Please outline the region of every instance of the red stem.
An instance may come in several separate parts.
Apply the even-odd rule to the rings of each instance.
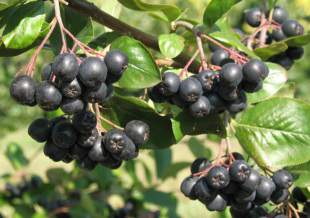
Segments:
[[[197,50],[193,55],[189,61],[187,63],[182,70],[179,75],[180,79],[181,78],[185,77],[183,76],[186,75],[190,66],[194,61],[197,56],[198,56],[199,52],[199,50]]]

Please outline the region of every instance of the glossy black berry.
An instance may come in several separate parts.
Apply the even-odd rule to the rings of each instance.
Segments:
[[[191,173],[194,174],[202,171],[206,169],[211,166],[211,162],[205,158],[197,158],[191,165]]]
[[[242,91],[241,90],[238,94],[238,98],[236,100],[228,102],[226,106],[228,111],[232,114],[236,114],[246,109],[247,105],[247,99],[246,94]]]
[[[93,88],[97,87],[106,80],[107,74],[107,68],[105,62],[100,59],[101,58],[93,57],[87,57],[81,64],[79,70],[79,78],[81,81],[86,87]]]
[[[216,193],[215,191],[210,189],[207,184],[205,177],[201,177],[203,178],[199,179],[194,187],[195,196],[203,203],[206,203],[214,199],[216,195]]]
[[[105,57],[104,61],[105,61],[108,70],[108,74],[117,75],[117,76],[122,74],[127,68],[128,64],[128,59],[127,55],[122,52],[118,50],[111,50],[113,51],[109,51]]]
[[[296,36],[298,35],[302,35],[304,33],[304,29],[302,25],[295,20],[293,20],[289,19],[289,20],[284,21],[282,25],[282,30],[284,34],[288,37]]]
[[[280,6],[276,6],[273,11],[272,18],[272,19],[278,23],[280,23],[280,24],[284,22],[286,20],[287,20],[289,15],[288,14],[288,13],[284,8]]]
[[[52,139],[55,144],[56,145],[61,148],[65,148],[66,149],[71,147],[76,143],[77,137],[77,133],[73,126],[70,122],[59,122],[53,127],[52,132]]]
[[[47,119],[43,118],[40,118],[33,121],[28,128],[28,133],[32,138],[38,142],[42,142],[47,141],[50,135],[50,130],[51,130],[49,121]]]
[[[220,191],[224,194],[228,195],[232,195],[236,193],[240,190],[239,185],[239,183],[232,181],[230,181],[229,185]]]
[[[270,178],[262,176],[259,184],[256,189],[257,195],[256,197],[262,200],[263,200],[267,201],[271,199],[270,198],[273,192],[275,191],[276,187],[274,183]]]
[[[241,190],[236,193],[235,192],[234,198],[238,203],[242,203],[251,202],[255,200],[256,195],[256,191],[251,192],[243,191],[245,190]]]
[[[92,160],[98,162],[100,162],[104,160],[105,158],[105,154],[106,152],[103,147],[102,142],[102,138],[100,135],[100,138],[99,136],[91,149],[88,154],[88,157]]]
[[[10,86],[10,94],[12,98],[20,104],[24,105],[33,106],[36,104],[35,96],[36,92],[36,84],[34,80],[30,77],[26,75],[20,75],[22,76],[17,76],[12,82]]]
[[[89,158],[90,157],[85,157],[84,159],[80,160],[77,162],[80,168],[88,170],[92,170],[96,167],[97,163]]]
[[[182,99],[187,102],[196,102],[203,93],[202,87],[200,81],[192,77],[190,77],[182,81],[180,86],[179,93]]]
[[[61,161],[66,155],[68,151],[68,150],[60,148],[54,144],[55,143],[51,140],[48,140],[44,146],[44,147],[43,151],[45,155],[51,159],[56,162],[59,161]]]
[[[52,64],[48,64],[45,66],[44,67],[41,73],[41,80],[43,81],[47,81],[51,79],[52,69]]]
[[[224,64],[233,62],[233,61],[230,57],[229,53],[223,49],[218,49],[212,54],[211,59],[211,63],[214,65],[219,66],[223,66]]]
[[[99,134],[97,129],[95,127],[90,133],[86,134],[80,134],[78,135],[77,144],[83,147],[87,148],[91,148],[95,143],[99,137]]]
[[[46,111],[50,111],[55,110],[60,106],[62,99],[62,95],[58,89],[53,85],[48,82],[44,81],[43,82],[39,84],[36,90],[36,101],[40,107],[41,108]]]
[[[70,82],[71,81],[77,76],[79,68],[79,65],[77,59],[75,55],[70,53],[64,53],[59,55],[55,58],[55,59],[52,65],[52,71],[56,76],[56,77],[62,81],[66,81]]]
[[[111,154],[116,155],[120,155],[127,145],[128,142],[127,139],[128,138],[123,131],[116,129],[112,129],[106,133],[104,143],[105,147]]]
[[[123,148],[121,153],[117,157],[117,159],[125,160],[126,161],[136,158],[138,156],[138,152],[136,152],[136,146],[133,142],[129,137],[125,136],[124,138],[125,144],[124,148]]]
[[[73,114],[82,112],[85,106],[83,101],[77,98],[78,99],[74,99],[66,98],[67,99],[63,99],[61,104],[60,107],[65,114]]]
[[[139,146],[145,144],[143,143],[147,142],[150,136],[150,129],[148,125],[144,122],[139,120],[133,120],[129,122],[126,125],[124,130],[126,135],[133,141],[135,145]]]
[[[180,108],[184,108],[182,109],[189,108],[187,107],[191,104],[188,102],[187,102],[182,98],[181,97],[179,94],[177,94],[173,95],[170,99],[171,103],[179,107]]]
[[[215,86],[217,73],[209,70],[205,70],[207,71],[203,71],[196,75],[196,77],[200,82],[202,86],[204,92],[209,92],[213,90],[214,86]]]
[[[287,70],[288,70],[293,66],[294,62],[295,61],[291,59],[284,53],[282,54],[280,54],[275,56],[270,59],[270,61],[278,64],[285,68]]]
[[[242,81],[241,86],[241,87],[245,92],[249,93],[253,93],[257,92],[263,88],[263,81],[260,81],[256,83],[252,83],[244,81]]]
[[[289,195],[289,191],[286,189],[276,189],[271,196],[271,201],[276,204],[279,204],[283,202],[288,199]]]
[[[233,88],[229,87],[222,87],[217,90],[217,94],[223,99],[226,101],[232,101],[237,100],[239,96],[239,92],[238,88],[232,87]]]
[[[96,127],[97,123],[96,117],[95,114],[89,111],[84,111],[80,113],[74,115],[73,120],[73,124],[75,128],[78,132],[86,134],[89,133]]]
[[[230,181],[230,177],[228,172],[226,168],[219,166],[214,166],[208,173],[207,178],[207,182],[208,186],[214,189],[219,190],[224,188],[227,187]]]
[[[62,160],[62,162],[66,163],[70,163],[74,160],[72,156],[68,153]]]
[[[101,83],[100,87],[96,90],[89,89],[87,90],[86,91],[84,96],[86,101],[93,103],[100,103],[104,102],[107,96],[107,87],[105,83]]]
[[[162,81],[159,85],[158,83],[158,88],[160,93],[165,96],[170,96],[175,94],[178,92],[180,85],[181,82],[179,77],[177,74],[170,72],[165,72],[163,75]]]
[[[290,47],[285,51],[287,52],[285,52],[288,57],[293,60],[297,60],[303,57],[304,53],[304,49],[301,47]]]
[[[71,157],[76,160],[82,160],[86,157],[87,157],[88,154],[90,150],[90,148],[82,147],[77,144],[74,145],[74,146],[70,148],[70,152],[69,152]]]
[[[244,80],[251,83],[257,83],[261,80],[266,78],[268,76],[269,72],[269,70],[266,64],[263,62],[259,60],[255,59],[252,59],[246,63],[243,67],[242,69],[243,73],[243,80]]]
[[[215,93],[211,93],[206,96],[208,99],[210,103],[211,108],[210,111],[211,114],[218,113],[220,113],[224,111],[225,109],[225,102]]]
[[[82,86],[76,77],[75,79],[70,82],[62,82],[61,85],[60,89],[63,96],[67,98],[75,98],[79,97],[82,93]]]
[[[157,85],[155,86],[150,89],[149,88],[148,95],[149,97],[153,102],[158,103],[162,103],[166,101],[167,99],[167,97],[161,94],[160,89],[159,91],[159,86]]]
[[[245,181],[249,176],[251,172],[251,168],[250,167],[245,161],[241,160],[237,160],[233,162],[229,169],[229,173],[231,180],[241,183]]]
[[[232,153],[231,153],[235,160],[244,160],[244,159],[243,155],[238,152],[234,152]]]
[[[283,189],[285,188],[289,188],[293,183],[293,178],[291,174],[288,171],[284,170],[278,170],[273,174],[272,178],[278,189],[279,188]]]
[[[32,177],[31,175],[30,183],[30,187],[33,189],[39,188],[43,183],[43,179],[42,181],[41,177],[34,175]]]
[[[240,65],[233,63],[228,63],[223,66],[220,73],[220,83],[226,85],[230,87],[236,87],[239,85],[243,78],[242,67],[241,69]]]
[[[197,198],[195,194],[194,188],[196,184],[199,179],[199,177],[194,177],[190,176],[186,178],[182,181],[180,189],[183,194],[187,197],[191,199],[195,199]]]
[[[200,96],[198,100],[194,103],[189,106],[189,111],[191,115],[192,116],[196,118],[201,118],[206,116],[210,113],[211,107],[211,105],[207,97],[204,96]]]
[[[276,41],[281,41],[287,38],[286,36],[282,30],[283,29],[277,29],[273,30],[271,34],[272,38]]]
[[[258,171],[257,171],[253,169],[252,169],[250,174],[248,178],[245,181],[245,182],[240,185],[241,189],[246,191],[246,192],[250,193],[256,190],[261,180],[261,176]]]
[[[214,199],[206,204],[207,209],[210,211],[221,211],[225,210],[225,209],[227,205],[227,200],[225,196],[220,194],[218,194]]]
[[[260,9],[258,8],[255,8],[248,10],[245,15],[245,19],[248,24],[253,27],[258,27],[261,23],[261,19],[262,13]]]

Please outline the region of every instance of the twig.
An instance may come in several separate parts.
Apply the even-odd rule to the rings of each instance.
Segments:
[[[186,75],[190,66],[194,61],[198,55],[199,53],[199,51],[197,50],[192,57],[187,63],[182,70],[179,75],[181,79],[182,78],[185,76],[183,75]]]
[[[124,128],[123,128],[109,120],[100,115],[100,120],[104,121],[105,122],[114,128],[122,130],[124,130]]]
[[[207,70],[208,67],[204,51],[202,41],[200,34],[196,34],[196,42],[198,49],[200,57],[201,62],[202,70]]]
[[[96,103],[92,105],[94,109],[97,121],[97,130],[100,132],[107,132],[107,130],[103,128],[101,124],[101,121],[100,116],[101,118],[100,112],[99,105],[100,104]]]
[[[67,52],[67,45],[65,36],[64,31],[64,25],[62,20],[60,11],[59,0],[53,0],[54,2],[55,12],[55,16],[59,25],[60,29],[61,35],[63,46],[61,50],[63,51],[61,52]]]
[[[290,203],[288,203],[289,209],[291,209],[293,212],[295,216],[295,218],[300,218],[299,213],[298,215],[298,210]]]

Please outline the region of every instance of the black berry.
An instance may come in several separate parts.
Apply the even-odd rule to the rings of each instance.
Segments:
[[[20,104],[24,105],[33,106],[36,104],[35,96],[36,92],[36,85],[34,80],[30,77],[26,75],[20,75],[22,76],[17,76],[12,82],[10,88],[10,94],[12,98]]]
[[[211,62],[213,65],[222,66],[227,63],[233,62],[233,61],[230,57],[229,53],[223,49],[218,49],[212,54],[211,58]]]
[[[94,145],[97,140],[99,136],[98,130],[95,127],[90,133],[86,134],[79,134],[77,141],[77,144],[83,147],[90,148]]]
[[[231,180],[233,180],[240,183],[244,182],[249,176],[251,172],[251,168],[250,167],[245,161],[241,160],[238,160],[234,161],[232,165],[231,165],[229,169],[229,173]]]
[[[70,82],[62,82],[61,87],[61,93],[62,93],[64,97],[71,98],[75,98],[79,97],[82,93],[82,86],[76,77],[75,79]]]
[[[280,6],[276,6],[273,11],[272,18],[272,19],[278,23],[280,23],[280,24],[284,22],[284,21],[288,19],[288,13],[284,8]]]
[[[261,176],[260,176],[259,172],[253,169],[252,169],[250,174],[248,178],[245,181],[245,182],[240,185],[241,189],[245,190],[247,192],[252,192],[256,190],[261,180]]]
[[[261,61],[256,59],[252,59],[244,65],[242,70],[243,72],[243,79],[248,82],[253,83],[258,83],[261,79],[265,79],[268,75],[269,74],[269,70],[266,64],[265,64]]]
[[[271,34],[272,38],[276,41],[281,41],[287,38],[286,37],[286,36],[282,30],[283,29],[276,29],[274,30],[273,30]]]
[[[85,134],[89,133],[96,127],[97,123],[96,117],[95,114],[89,111],[84,111],[80,113],[74,115],[73,120],[73,124],[77,131],[78,131],[81,133],[85,133]]]
[[[95,103],[100,103],[104,102],[107,96],[107,87],[105,83],[101,83],[100,87],[96,90],[91,90],[93,89],[87,90],[86,90],[85,94],[85,98],[88,102]]]
[[[32,138],[38,142],[43,142],[48,140],[50,133],[50,124],[48,120],[44,118],[40,118],[33,121],[28,128],[28,133]]]
[[[207,209],[210,211],[222,211],[226,208],[227,204],[227,200],[225,196],[224,198],[224,195],[222,195],[218,194],[214,199],[206,204]]]
[[[170,96],[177,93],[179,89],[180,85],[180,79],[178,75],[174,73],[170,72],[167,72],[163,74],[162,82],[159,85],[158,83],[158,88],[160,93],[165,96]]]
[[[69,122],[59,122],[53,127],[52,132],[52,139],[55,144],[56,145],[61,148],[65,148],[66,149],[72,147],[75,143],[77,139],[77,133],[74,128],[72,124]]]
[[[240,65],[233,63],[228,63],[223,66],[220,73],[220,83],[227,86],[232,87],[237,87],[240,83],[242,80],[243,76],[242,71],[242,67],[241,69]]]
[[[128,59],[127,55],[122,52],[118,50],[112,50],[107,53],[104,60],[108,70],[108,74],[117,75],[117,76],[122,75],[123,71],[127,69],[128,63]]]
[[[61,104],[60,107],[65,114],[73,114],[82,112],[85,106],[83,101],[77,98],[75,99],[65,98],[67,99],[63,99]]]
[[[133,141],[135,145],[139,146],[145,144],[143,143],[147,142],[150,136],[150,129],[148,125],[145,122],[137,120],[133,120],[129,122],[126,125],[124,130],[126,135]]]
[[[87,57],[81,64],[79,70],[79,77],[81,81],[86,87],[93,88],[100,86],[100,84],[106,80],[107,74],[107,68],[105,62],[100,59],[101,58],[93,57]]]
[[[279,188],[283,188],[281,189],[288,188],[292,185],[293,181],[293,177],[292,176],[288,171],[284,170],[278,170],[273,174],[272,178],[278,189]]]
[[[258,185],[256,190],[257,194],[257,198],[261,199],[262,200],[266,201],[270,200],[270,198],[273,192],[275,191],[276,187],[274,183],[270,178],[262,176],[259,185]]]
[[[43,151],[45,155],[51,159],[56,162],[59,161],[61,161],[66,155],[68,151],[68,150],[60,148],[54,144],[55,143],[51,140],[48,140],[44,146],[44,147]]]
[[[46,111],[50,111],[58,109],[60,105],[62,100],[62,96],[59,90],[53,85],[48,82],[44,81],[40,84],[39,84],[36,90],[36,100],[38,104],[40,107],[41,108]]]
[[[289,20],[291,19],[284,21],[282,25],[282,30],[285,35],[289,37],[300,35],[302,35],[304,33],[304,29],[302,25],[295,20]]]
[[[290,47],[285,51],[287,52],[285,52],[288,57],[293,60],[297,60],[303,57],[304,53],[304,49],[301,47]]]
[[[283,202],[288,199],[289,195],[289,191],[286,189],[278,189],[274,191],[271,197],[271,201],[276,204],[279,204]]]
[[[260,9],[258,8],[255,8],[248,10],[245,15],[245,19],[248,24],[253,27],[258,27],[261,23],[261,19],[262,13]]]
[[[56,76],[58,78],[62,81],[66,81],[70,82],[71,81],[77,76],[79,67],[77,59],[74,54],[66,53],[65,53],[58,55],[55,59],[53,64],[52,65],[52,70],[53,72]]]
[[[196,102],[203,93],[202,87],[200,82],[196,79],[192,77],[191,77],[182,81],[180,86],[179,93],[181,97],[181,98],[187,102]]]
[[[208,172],[207,179],[207,184],[212,188],[218,190],[225,188],[229,184],[230,180],[229,174],[227,170],[223,167],[219,166],[215,166]]]
[[[201,118],[207,116],[209,114],[211,109],[211,105],[207,97],[203,96],[200,96],[198,100],[194,103],[189,106],[189,111],[192,116],[196,118]]]
[[[199,179],[199,177],[191,177],[191,176],[186,178],[182,181],[180,189],[183,194],[187,197],[191,199],[195,199],[197,198],[195,194],[194,188],[196,184]]]
[[[210,161],[205,158],[197,158],[191,165],[191,173],[194,174],[202,171],[206,169],[211,166],[211,165]]]
[[[48,64],[45,66],[44,67],[41,73],[41,80],[43,81],[47,81],[51,79],[52,71],[52,64]]]

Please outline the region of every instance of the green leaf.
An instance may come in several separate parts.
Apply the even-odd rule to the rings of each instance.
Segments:
[[[211,133],[222,135],[225,129],[223,123],[220,118],[219,115],[210,115],[204,118],[199,119],[195,119],[190,116],[187,111],[184,111],[179,113],[173,118],[171,118],[172,127],[175,138],[178,143],[185,135],[195,135]]]
[[[310,187],[310,162],[309,162],[299,165],[287,168],[293,175],[294,177],[294,184],[299,187]]]
[[[274,7],[277,3],[278,0],[268,0],[268,5],[269,3],[268,7],[269,5],[269,9],[275,8]]]
[[[300,36],[291,37],[283,41],[290,47],[299,47],[304,46],[310,43],[310,33],[305,34]]]
[[[212,0],[208,5],[204,12],[203,20],[204,24],[210,27],[212,27],[214,23],[230,10],[233,6],[241,1],[242,0]]]
[[[173,5],[161,4],[155,4],[145,3],[140,0],[117,0],[126,7],[134,10],[143,11],[160,11],[165,14],[165,15],[169,20],[170,21],[176,20],[180,15],[181,14],[181,10],[177,7]]]
[[[233,30],[229,24],[228,18],[226,17],[224,17],[222,18],[216,22],[216,25],[219,30],[209,34],[210,36],[219,41],[226,44],[231,46],[235,48],[239,51],[246,53],[249,56],[253,58],[259,58],[255,53],[248,48],[242,43],[238,34],[234,31]]]
[[[118,49],[124,52],[128,56],[129,60],[129,64],[127,69],[124,73],[121,79],[118,83],[118,86],[122,88],[135,89],[139,89],[151,87],[160,82],[160,73],[158,68],[153,58],[149,52],[142,43],[136,40],[126,36],[124,36],[115,40],[111,45],[111,49]]]
[[[273,56],[274,56],[283,52],[287,50],[288,46],[283,42],[276,42],[278,43],[274,43],[265,47],[258,48],[254,50],[255,54],[259,56],[262,60],[266,60]]]
[[[184,169],[189,167],[191,164],[191,162],[176,162],[171,165],[164,171],[163,180],[167,180],[166,179],[171,177],[176,178],[179,172],[180,171]]]
[[[163,178],[164,175],[166,170],[169,168],[172,163],[172,153],[170,149],[162,149],[160,150],[155,150],[154,152],[154,156],[156,165],[156,169],[157,177],[159,178]]]
[[[70,176],[69,175],[63,168],[51,168],[46,171],[46,175],[50,183],[56,185],[62,184],[66,183],[69,179]]]
[[[263,101],[275,95],[285,84],[287,80],[287,72],[284,68],[277,64],[271,63],[266,63],[269,69],[269,73],[268,77],[264,80],[263,84],[263,88],[257,92],[253,93],[247,93],[248,101],[251,104]]]
[[[201,157],[211,158],[212,154],[212,151],[208,148],[204,146],[203,142],[202,142],[196,137],[191,137],[188,142],[188,146],[190,150],[192,153],[196,158]]]
[[[25,48],[31,45],[40,35],[45,19],[44,3],[40,1],[38,2],[31,2],[27,4],[19,6],[15,12],[11,14],[10,18],[7,20],[8,22],[3,32],[2,40],[6,48],[19,49]]]
[[[256,162],[260,166],[264,168],[276,169],[301,164],[310,160],[310,105],[301,101],[295,99],[285,98],[272,98],[260,103],[254,107],[249,109],[242,114],[238,122],[234,122],[237,137],[240,143],[245,150]]]
[[[159,36],[159,47],[161,52],[165,57],[169,58],[173,58],[177,56],[183,51],[184,47],[184,38],[174,33],[170,34],[163,34]]]
[[[135,120],[141,120],[147,123],[150,127],[150,140],[141,148],[149,148],[153,149],[158,148],[165,148],[175,144],[175,141],[170,120],[168,117],[164,117],[157,114],[154,109],[150,107],[147,103],[140,99],[135,97],[127,97],[115,96],[107,104],[102,111],[102,116],[108,119],[121,126],[125,126],[128,121]],[[103,121],[103,125],[108,128],[112,127]]]
[[[10,7],[17,4],[26,1],[24,0],[1,0],[0,3],[0,11],[1,11],[8,8],[9,7]]]
[[[29,163],[28,159],[26,158],[22,149],[19,144],[14,143],[10,143],[7,147],[5,152],[5,156],[7,157],[11,164],[13,168],[17,170],[27,166]]]

